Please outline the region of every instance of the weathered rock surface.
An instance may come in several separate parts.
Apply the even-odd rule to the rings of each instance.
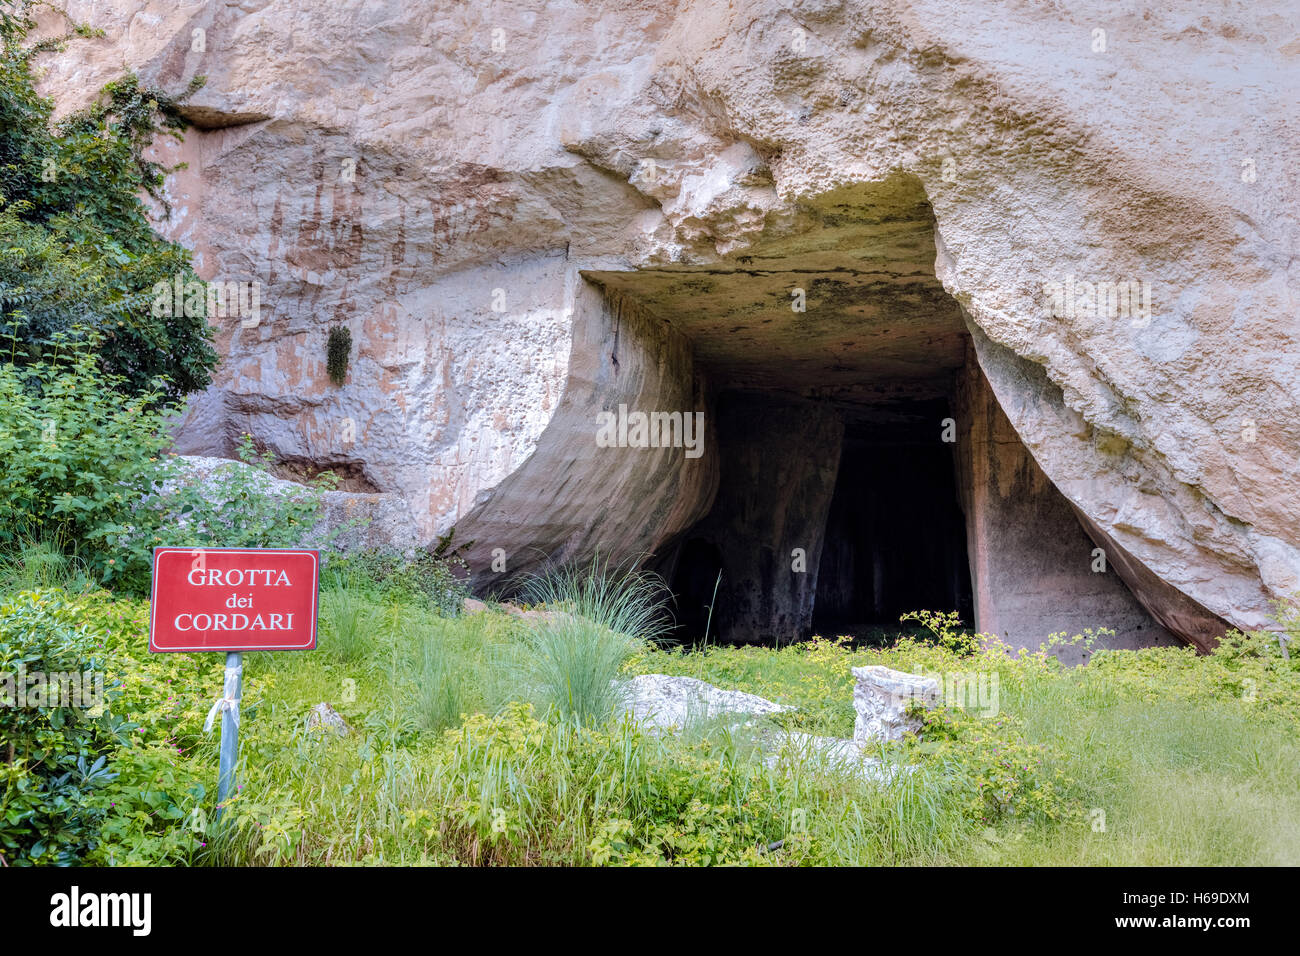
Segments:
[[[421,544],[410,509],[403,498],[393,494],[326,491],[320,495],[320,515],[314,527],[308,531],[300,545],[311,547],[328,542],[330,547],[344,552],[370,549],[411,553]],[[221,458],[177,456],[182,468],[181,481],[198,486],[210,503],[218,506],[246,482],[266,497],[291,499],[303,496],[306,490],[302,484],[274,477],[243,462]],[[178,515],[175,520],[182,527],[190,519]]]
[[[956,447],[974,601],[974,615],[978,630],[1017,648],[1036,649],[1049,633],[1079,634],[1102,626],[1116,633],[1097,638],[1096,649],[1176,645],[1179,640],[1152,619],[1118,573],[1119,550],[1092,540],[1066,498],[1051,483],[1014,432],[977,363],[969,363],[959,377],[955,414],[970,426],[961,432]],[[1181,632],[1196,635],[1200,647],[1210,643],[1203,623],[1194,631],[1191,622],[1212,622],[1214,618],[1203,607]],[[1066,664],[1084,663],[1082,652],[1073,648],[1062,658]],[[1133,589],[1139,594],[1155,593],[1148,587]]]
[[[716,596],[715,635],[723,641],[759,643],[768,646],[808,634],[811,625],[825,525],[835,483],[843,425],[829,407],[804,401],[774,400],[762,395],[728,392],[718,402],[720,486],[712,511],[690,533],[691,541],[717,548],[724,572]],[[792,573],[794,560],[802,561],[803,569]]]
[[[719,688],[702,680],[683,676],[653,674],[636,676],[628,682],[627,711],[638,721],[657,729],[682,728],[695,721],[707,721],[730,715],[745,717],[778,713],[790,709],[753,694]]]
[[[456,525],[480,584],[492,581],[492,549],[505,551],[512,571],[545,555],[634,554],[668,545],[708,512],[717,483],[715,456],[687,460],[680,449],[596,448],[591,414],[627,402],[647,409],[711,411],[711,389],[742,382],[835,402],[847,415],[891,396],[930,396],[961,363],[964,332],[1013,432],[1144,607],[1177,637],[1206,647],[1222,621],[1263,627],[1272,600],[1300,589],[1300,327],[1296,322],[1300,35],[1289,3],[1194,0],[1167,7],[1093,0],[1067,6],[974,0],[764,0],[495,5],[381,2],[68,0],[66,10],[106,33],[40,60],[65,112],[128,65],[173,90],[202,73],[209,81],[188,109],[199,129],[161,155],[190,163],[168,181],[176,216],[162,228],[192,247],[203,276],[262,281],[264,314],[256,325],[223,319],[216,340],[225,360],[211,389],[191,402],[178,447],[185,452],[226,455],[246,430],[287,460],[354,466],[372,486],[405,499],[423,541]],[[1150,316],[1117,315],[1083,295],[1061,316],[1047,308],[1045,284],[1146,282]],[[325,335],[331,324],[347,324],[357,345],[346,384],[335,388],[325,375]],[[807,312],[791,313],[793,289],[806,292]]]
[[[937,679],[898,671],[882,665],[870,665],[851,669],[855,682],[853,703],[857,714],[853,741],[863,746],[882,741],[898,741],[908,733],[917,734],[922,726],[919,718],[907,715],[907,707],[915,701],[929,707],[939,702],[940,686]]]
[[[682,730],[694,722],[733,718],[732,726],[751,725],[753,717],[778,713],[792,709],[753,694],[723,689],[695,678],[655,674],[638,676],[629,681],[628,711],[634,719],[655,730]],[[758,728],[758,739],[766,755],[763,762],[770,767],[805,765],[860,774],[874,783],[889,784],[899,770],[873,756],[877,740],[866,738],[843,739],[813,735],[766,726]]]

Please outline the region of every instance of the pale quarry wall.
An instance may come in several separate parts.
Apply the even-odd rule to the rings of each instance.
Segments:
[[[1190,0],[1166,10],[1136,3],[954,0],[620,3],[409,4],[398,0],[68,1],[67,11],[106,33],[42,58],[46,88],[69,110],[129,64],[146,80],[179,90],[197,73],[209,78],[189,112],[200,128],[162,155],[191,163],[168,184],[176,215],[159,226],[192,247],[203,276],[261,281],[264,319],[253,329],[228,322],[217,333],[224,361],[210,390],[193,401],[181,432],[182,451],[224,455],[242,430],[287,459],[353,463],[377,489],[406,498],[424,540],[448,531],[517,553],[538,546],[576,554],[615,540],[626,553],[656,547],[707,509],[714,465],[596,453],[582,442],[587,414],[618,401],[706,402],[686,345],[647,333],[617,377],[602,370],[608,330],[579,272],[738,262],[759,239],[775,249],[811,228],[810,209],[841,190],[913,176],[933,210],[934,273],[969,316],[978,361],[1012,429],[1151,612],[1184,639],[1205,646],[1204,612],[1243,628],[1267,625],[1271,601],[1300,589],[1300,334],[1296,321],[1300,38],[1291,3]],[[1149,290],[1149,315],[1112,315],[1081,301],[1053,316],[1044,284],[1119,282]],[[356,342],[347,384],[335,388],[324,375],[324,339],[331,324],[346,324]]]

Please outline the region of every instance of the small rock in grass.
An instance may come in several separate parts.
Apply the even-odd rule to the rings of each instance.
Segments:
[[[906,733],[919,733],[921,721],[906,714],[907,707],[912,700],[919,700],[927,707],[938,703],[940,687],[937,679],[899,671],[880,665],[872,665],[851,669],[856,681],[854,692],[854,705],[857,715],[853,739],[859,744],[901,740]]]
[[[351,729],[345,720],[327,703],[322,702],[313,707],[307,719],[307,731],[330,731],[339,735],[345,735],[350,733]]]
[[[791,708],[752,694],[719,688],[704,681],[689,677],[658,674],[636,676],[628,682],[628,709],[634,718],[653,728],[684,727],[689,720],[715,718],[722,714],[755,715],[778,713]]]

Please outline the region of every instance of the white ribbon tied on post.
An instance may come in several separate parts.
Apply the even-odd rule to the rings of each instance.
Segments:
[[[225,667],[223,696],[214,703],[208,713],[204,726],[204,733],[210,733],[217,715],[228,710],[231,714],[235,728],[238,728],[240,719],[239,708],[239,700],[236,694],[238,690],[238,683],[241,677],[242,667]]]

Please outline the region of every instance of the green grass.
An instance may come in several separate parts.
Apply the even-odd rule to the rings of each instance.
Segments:
[[[77,593],[95,589],[82,563],[50,542],[36,541],[11,547],[0,553],[0,593],[41,588],[60,587]]]
[[[588,726],[601,724],[612,718],[624,697],[621,678],[622,665],[639,646],[634,639],[581,616],[562,612],[551,619],[535,622],[528,628],[520,660],[521,696],[535,704],[541,714],[550,714]]]
[[[635,652],[666,633],[669,627],[665,611],[668,591],[658,577],[629,565],[614,565],[599,557],[585,565],[568,565],[525,576],[520,590],[525,600],[543,610],[543,615],[530,620],[519,661],[520,698],[534,703],[540,713],[588,726],[599,725],[617,716],[625,697],[622,667]]]
[[[568,612],[586,619],[612,632],[626,635],[643,642],[653,642],[672,629],[666,613],[670,593],[659,576],[637,568],[634,563],[616,564],[598,556],[586,564],[568,564],[523,575],[516,588],[522,598],[530,604]]]
[[[1048,767],[1071,781],[1062,796],[1078,817],[1072,825],[1005,819],[957,854],[953,862],[1053,865],[1296,865],[1300,860],[1300,745],[1295,735],[1300,697],[1300,666],[1285,663],[1265,638],[1251,646],[1267,656],[1199,657],[1184,649],[1104,652],[1091,666],[1066,671],[1042,661],[1026,664],[1000,663],[1000,712],[1016,720],[1024,743],[1049,749]],[[970,671],[988,666],[988,661],[949,657],[924,647],[852,653],[823,642],[775,651],[758,648],[710,648],[706,653],[651,653],[636,661],[638,670],[686,674],[797,705],[801,710],[782,721],[810,733],[845,736],[853,732],[848,667],[877,662],[903,670]]]
[[[1284,661],[1264,638],[1234,641],[1210,658],[1175,649],[1098,653],[1087,667],[1064,671],[1046,654],[1013,660],[990,651],[968,656],[911,639],[880,650],[821,640],[782,649],[712,647],[702,651],[662,650],[575,615],[561,592],[546,603],[564,612],[527,621],[498,611],[460,617],[437,616],[426,604],[335,587],[322,596],[322,642],[318,652],[247,655],[240,790],[220,828],[212,820],[217,738],[201,734],[202,717],[220,689],[220,655],[146,655],[147,604],[96,593],[73,598],[86,624],[101,636],[112,671],[127,682],[119,707],[141,725],[131,749],[118,758],[135,766],[125,779],[152,777],[165,818],[115,821],[114,861],[149,862],[162,853],[181,863],[286,864],[904,864],[1228,865],[1300,863],[1300,742],[1300,661]],[[944,707],[930,716],[921,742],[881,749],[880,757],[916,767],[883,788],[803,754],[766,766],[754,732],[713,727],[657,738],[606,714],[613,710],[607,673],[686,674],[797,706],[778,722],[809,733],[847,738],[853,727],[850,667],[870,663],[943,674],[980,672],[999,676],[998,713],[987,717]],[[322,700],[334,706],[354,729],[347,736],[306,732],[305,715]],[[200,807],[209,821],[182,840],[175,820],[190,821]],[[582,698],[586,710],[555,703]]]

